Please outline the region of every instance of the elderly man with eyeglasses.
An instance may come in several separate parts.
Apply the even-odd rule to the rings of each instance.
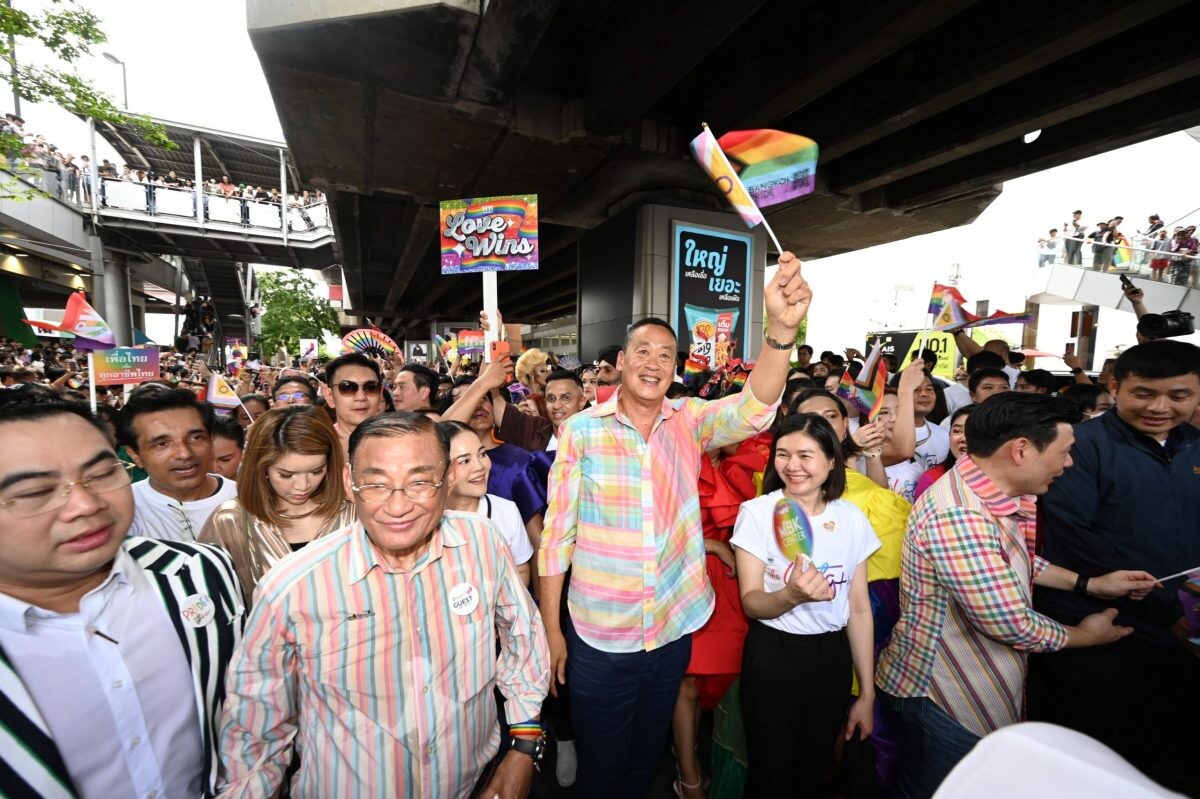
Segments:
[[[449,449],[434,423],[422,414],[384,413],[360,424],[351,437],[344,483],[355,504],[359,521],[316,542],[278,564],[258,585],[244,641],[229,667],[228,698],[220,726],[223,797],[278,796],[295,751],[301,760],[289,786],[293,797],[526,797],[543,747],[538,713],[549,686],[549,657],[544,630],[502,537],[485,516],[447,511]],[[504,696],[506,718],[526,720],[512,725],[508,751],[492,774],[484,771],[501,744],[493,686]]]
[[[381,368],[377,362],[360,353],[348,353],[328,362],[325,372],[325,383],[321,390],[328,406],[333,409],[336,419],[335,428],[338,432],[344,454],[348,454],[350,438],[357,426],[383,411],[383,380]]]

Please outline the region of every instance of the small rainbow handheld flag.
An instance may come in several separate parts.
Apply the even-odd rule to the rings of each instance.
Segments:
[[[706,125],[697,137],[691,141],[690,148],[695,158],[750,228],[764,222],[764,217],[729,161],[718,142]]]
[[[977,327],[1001,324],[1029,324],[1032,320],[1032,314],[1026,313],[1015,314],[1001,311],[997,311],[986,317],[981,317],[964,310],[962,296],[957,291],[950,289],[942,295],[942,307],[932,326],[932,331],[951,332],[968,327]]]
[[[943,285],[935,282],[933,288],[928,309],[928,313],[936,316],[940,316],[945,305],[945,298],[947,294],[962,306],[966,301],[956,287]]]
[[[235,391],[222,375],[214,372],[210,376],[207,387],[206,400],[213,405],[219,408],[233,409],[239,406],[240,401]]]
[[[860,373],[860,379],[856,381],[848,370],[844,373],[835,394],[846,399],[872,422],[877,418],[882,407],[887,381],[887,365],[882,359],[882,343],[877,341],[866,360],[863,368]]]
[[[87,301],[83,291],[77,291],[72,293],[68,299],[61,323],[57,325],[35,320],[23,319],[22,321],[34,327],[75,335],[74,347],[80,351],[112,349],[116,347],[115,335],[107,324]]]
[[[685,362],[684,367],[684,378],[695,377],[703,374],[709,371],[709,363],[706,357],[691,354]]]
[[[1133,263],[1133,253],[1131,248],[1127,239],[1123,235],[1113,241],[1116,245],[1113,255],[1113,265],[1122,266]]]
[[[759,208],[769,207],[813,192],[815,188],[815,175],[819,151],[818,144],[807,137],[770,129],[729,131],[717,141],[727,155],[743,165],[738,175],[749,194]]]

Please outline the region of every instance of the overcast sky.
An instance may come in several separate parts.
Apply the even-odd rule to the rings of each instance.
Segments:
[[[885,327],[921,327],[932,281],[948,279],[956,262],[961,268],[960,290],[969,301],[991,299],[991,309],[1021,310],[1036,266],[1036,242],[1051,227],[1059,227],[1079,207],[1088,223],[1122,214],[1127,233],[1144,226],[1149,213],[1159,213],[1167,223],[1187,215],[1196,224],[1197,196],[1188,176],[1200,174],[1200,143],[1180,132],[1006,183],[1002,195],[971,225],[808,263],[805,271],[817,294],[810,317],[809,339],[818,349],[860,346],[867,332]],[[107,50],[127,63],[130,110],[164,119],[274,139],[283,138],[263,73],[246,32],[244,0],[153,0],[92,0],[83,4],[101,17],[110,41],[82,65],[82,73],[121,104],[121,68],[100,57]],[[23,108],[28,130],[46,133],[48,140],[77,155],[87,150],[86,125],[55,107]],[[1133,342],[1134,315],[1109,309],[1102,312],[1098,351]],[[1039,348],[1061,352],[1072,307],[1045,307],[1039,330]],[[1053,138],[1053,128],[1041,135]]]

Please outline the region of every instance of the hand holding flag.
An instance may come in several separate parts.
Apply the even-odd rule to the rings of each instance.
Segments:
[[[773,328],[789,331],[789,337],[794,339],[795,333],[806,316],[812,300],[812,291],[800,270],[800,261],[793,253],[784,251],[780,256],[778,269],[772,279],[764,289],[764,302],[769,334]]]

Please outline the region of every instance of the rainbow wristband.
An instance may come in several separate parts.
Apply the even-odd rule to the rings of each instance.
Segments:
[[[541,736],[542,732],[542,727],[539,721],[528,721],[521,723],[511,725],[509,731],[511,736],[517,738],[524,738],[535,739]]]

